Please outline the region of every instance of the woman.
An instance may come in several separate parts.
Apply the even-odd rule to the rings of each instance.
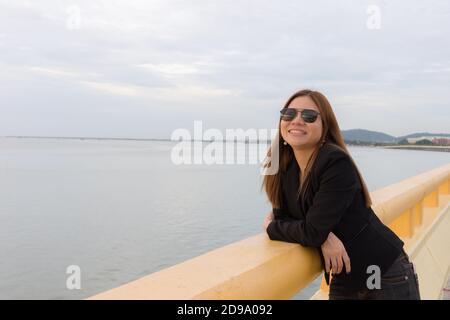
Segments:
[[[412,264],[404,250],[402,240],[379,220],[371,208],[371,200],[365,182],[346,148],[336,119],[330,104],[325,96],[317,91],[301,90],[290,97],[281,111],[279,126],[279,169],[276,174],[264,176],[263,186],[273,207],[272,212],[265,218],[263,226],[270,239],[295,243],[319,249],[327,281],[331,271],[332,275],[330,286],[329,299],[420,299],[417,275]],[[272,156],[269,149],[268,160]]]

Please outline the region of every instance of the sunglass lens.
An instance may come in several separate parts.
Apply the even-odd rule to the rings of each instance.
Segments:
[[[281,119],[286,121],[290,121],[295,118],[296,112],[296,110],[294,109],[288,108],[284,108],[280,111],[281,117]]]
[[[301,116],[304,121],[308,123],[312,123],[316,121],[318,114],[315,110],[313,110],[306,109],[302,111]]]

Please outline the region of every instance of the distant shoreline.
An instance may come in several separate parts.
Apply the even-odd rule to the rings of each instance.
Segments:
[[[393,145],[389,146],[382,146],[382,148],[391,149],[397,149],[416,150],[428,151],[443,152],[450,152],[450,146],[440,146],[412,145]]]
[[[87,140],[110,141],[156,141],[177,142],[181,142],[178,140],[173,140],[165,138],[115,138],[93,137],[62,137],[40,136],[1,136],[0,138],[15,138],[36,139],[77,140]],[[368,147],[377,148],[392,149],[415,150],[427,151],[442,152],[450,152],[450,146],[440,146],[418,145],[397,145],[393,144],[391,145],[385,144],[387,145],[359,144],[347,143],[348,146],[357,147]],[[232,140],[215,140],[218,142],[229,142],[254,143],[263,143],[270,144],[270,140],[266,141],[261,141],[249,140],[245,141],[239,140],[234,141]],[[192,139],[189,141],[214,142],[214,140],[198,140]]]
[[[144,141],[173,141],[169,139],[149,138],[113,138],[91,137],[63,137],[41,136],[3,136],[0,138],[17,138],[38,139],[56,139],[77,140],[123,140]]]

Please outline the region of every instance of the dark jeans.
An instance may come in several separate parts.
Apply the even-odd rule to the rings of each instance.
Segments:
[[[360,290],[352,290],[346,287],[344,283],[336,278],[331,278],[329,297],[330,300],[420,300],[419,285],[417,274],[416,274],[412,263],[411,263],[407,254],[404,251],[395,261],[391,267],[381,276],[379,289],[375,288],[371,289],[367,288]]]

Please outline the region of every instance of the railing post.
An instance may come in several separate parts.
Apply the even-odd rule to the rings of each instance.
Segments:
[[[440,195],[446,195],[450,194],[450,179],[447,179],[446,181],[439,186],[438,190]]]
[[[320,289],[326,292],[329,292],[329,286],[327,284],[324,276],[322,276],[322,279]],[[330,275],[330,282],[331,280],[331,273]]]
[[[414,228],[413,210],[411,209],[407,209],[409,210],[404,211],[399,217],[392,222],[391,221],[390,227],[398,236],[410,238],[413,234]]]
[[[435,190],[426,196],[423,202],[423,206],[426,207],[437,207],[439,203],[438,202],[438,190]]]
[[[423,219],[423,209],[422,202],[420,201],[413,207],[414,225],[414,226],[418,226],[422,225]]]

